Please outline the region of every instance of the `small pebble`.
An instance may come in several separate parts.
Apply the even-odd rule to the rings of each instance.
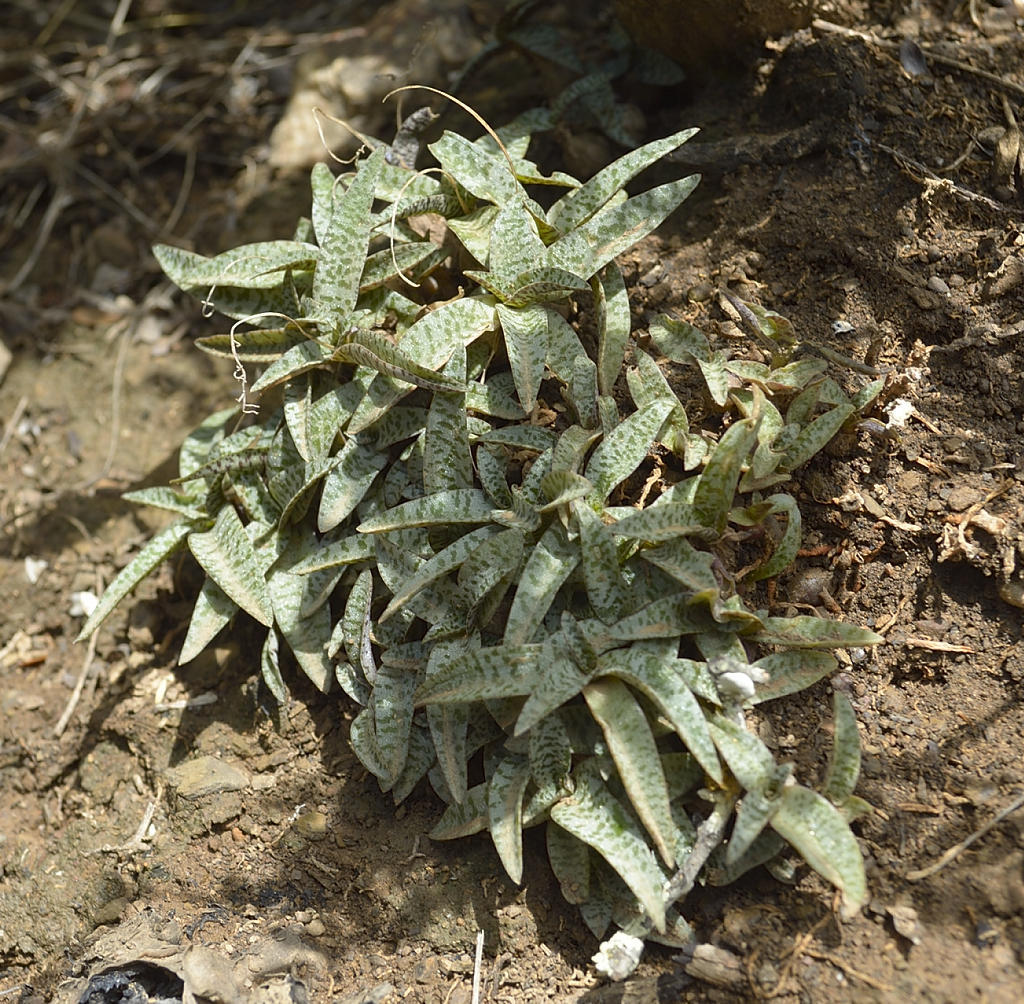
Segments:
[[[312,937],[320,937],[326,932],[326,928],[322,920],[318,918],[315,918],[305,925],[305,932]]]
[[[932,276],[927,281],[927,288],[932,291],[947,297],[950,293],[950,287],[940,276]]]

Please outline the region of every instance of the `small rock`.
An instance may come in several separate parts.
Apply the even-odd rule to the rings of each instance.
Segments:
[[[248,775],[240,769],[213,756],[207,755],[185,762],[166,771],[168,782],[176,789],[179,796],[188,799],[196,799],[206,795],[222,792],[239,791],[249,786],[250,780]]]
[[[936,309],[941,305],[937,294],[929,290],[911,286],[907,290],[911,298],[920,309],[925,310]]]
[[[308,935],[315,938],[324,935],[326,928],[323,922],[320,918],[315,918],[305,925],[305,930]]]
[[[917,912],[914,908],[903,905],[887,906],[886,911],[892,920],[893,926],[897,933],[915,945],[921,944],[922,928],[919,921]]]
[[[926,283],[927,289],[944,296],[950,296],[950,287],[940,276],[931,276]]]

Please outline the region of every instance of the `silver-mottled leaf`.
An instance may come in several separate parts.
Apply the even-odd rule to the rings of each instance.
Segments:
[[[517,885],[521,882],[523,866],[522,843],[522,810],[523,796],[530,777],[529,760],[524,756],[506,755],[499,761],[488,783],[488,825],[494,845],[509,876]]]
[[[220,512],[213,526],[208,532],[190,534],[188,541],[189,548],[202,568],[238,606],[267,627],[273,626],[274,617],[270,593],[253,545],[233,507],[225,506]]]
[[[322,234],[318,232],[320,255],[314,275],[312,294],[316,313],[324,316],[340,326],[354,309],[359,291],[360,279],[367,256],[370,228],[370,212],[377,178],[384,159],[384,151],[379,149],[357,165],[356,175],[342,195],[335,189],[329,218]]]
[[[672,403],[657,399],[622,421],[595,449],[587,465],[585,474],[595,485],[595,498],[599,501],[606,500],[615,487],[630,476],[647,457],[659,434],[662,425],[672,408]]]
[[[572,795],[551,807],[551,819],[575,837],[594,848],[623,880],[647,912],[654,926],[662,932],[665,928],[665,906],[663,892],[665,876],[645,838],[643,832],[605,785],[596,766],[591,761],[584,761],[577,770],[575,790]]]
[[[185,538],[195,530],[197,523],[190,521],[181,520],[172,524],[156,534],[129,562],[105,590],[96,607],[79,632],[76,641],[80,641],[92,635],[120,601],[169,556],[184,546]]]
[[[423,486],[427,494],[448,490],[466,489],[473,487],[473,468],[466,417],[466,395],[464,391],[435,393],[429,408],[424,441],[424,459]],[[466,361],[464,349],[460,346],[445,366],[444,375],[462,385],[466,379]]]
[[[675,826],[670,809],[668,791],[654,738],[645,713],[626,686],[615,678],[603,678],[592,682],[584,688],[583,695],[595,719],[601,727],[609,750],[630,802],[645,826],[666,865],[671,869],[675,866],[674,848],[676,843]]]
[[[407,757],[409,734],[412,726],[413,710],[413,696],[417,683],[417,674],[402,668],[383,665],[377,670],[374,681],[371,705],[373,709],[375,732],[381,763],[386,772],[386,779],[381,779],[382,790],[390,790],[400,775]]]
[[[212,640],[230,621],[238,607],[211,578],[206,577],[194,605],[187,633],[178,658],[179,664],[186,664],[201,653]]]
[[[463,803],[450,803],[441,818],[429,834],[431,840],[447,840],[460,838],[480,832],[487,828],[488,816],[488,786],[485,782],[470,789]]]
[[[330,641],[332,628],[330,610],[323,604],[304,617],[304,610],[317,604],[312,602],[315,595],[316,584],[314,575],[296,575],[283,568],[274,566],[269,573],[267,584],[273,607],[273,615],[281,634],[291,649],[302,671],[322,693],[329,692],[334,676],[333,666],[327,655],[327,647]]]
[[[565,234],[590,218],[614,196],[625,188],[626,183],[647,167],[691,138],[699,130],[690,128],[636,148],[605,167],[583,185],[566,193],[549,210],[547,216],[548,222]]]
[[[546,828],[546,843],[549,863],[567,902],[575,904],[585,903],[590,897],[590,850],[589,846],[558,825],[550,822]]]
[[[798,615],[790,618],[762,617],[763,628],[751,635],[751,639],[761,643],[806,648],[828,648],[866,646],[881,643],[884,639],[873,631],[848,623],[810,616]]]
[[[575,503],[573,507],[581,537],[582,571],[588,597],[596,615],[606,623],[611,623],[621,617],[627,605],[627,590],[620,571],[618,552],[613,536],[607,532],[599,515],[586,503]]]
[[[556,594],[580,561],[580,550],[578,545],[568,540],[565,530],[560,523],[553,522],[535,545],[522,570],[506,623],[504,639],[506,645],[521,645],[530,641],[544,618]]]
[[[543,664],[540,645],[501,645],[481,649],[454,659],[421,684],[415,699],[418,706],[431,703],[454,702],[469,702],[487,699],[526,696],[543,683],[547,667]]]
[[[599,659],[599,672],[619,678],[638,690],[651,700],[670,723],[707,775],[720,784],[724,776],[715,746],[711,737],[704,712],[684,678],[676,669],[676,659],[666,665],[653,656],[634,646],[606,653]]]
[[[614,258],[634,245],[658,226],[692,193],[699,180],[699,176],[694,175],[650,190],[620,203],[611,202],[576,228],[572,229],[548,248],[548,262],[588,279]]]
[[[861,763],[860,742],[855,713],[849,699],[837,689],[833,694],[834,731],[829,761],[822,788],[822,795],[835,805],[840,807],[853,793],[859,776]]]
[[[615,262],[610,262],[591,280],[597,313],[598,341],[597,374],[599,392],[604,395],[612,395],[615,383],[622,368],[624,354],[632,327],[632,323],[627,290],[620,270]]]
[[[732,507],[742,467],[756,439],[756,427],[753,421],[746,419],[731,424],[714,448],[697,485],[693,503],[694,514],[699,522],[721,534],[726,526],[729,511]]]
[[[357,528],[360,533],[376,533],[413,527],[456,524],[482,524],[490,522],[493,507],[483,492],[478,489],[463,489],[441,492],[408,501],[363,522]]]
[[[352,535],[320,546],[290,569],[292,574],[305,575],[324,570],[359,563],[373,558],[375,552],[372,540],[362,535]]]
[[[790,649],[767,655],[751,665],[769,674],[768,681],[757,685],[753,703],[760,703],[803,690],[829,674],[836,668],[836,659],[827,652],[805,649]]]
[[[758,737],[732,720],[717,714],[708,724],[709,731],[722,757],[739,783],[748,791],[763,789],[774,775],[775,761],[770,751]]]
[[[842,914],[847,920],[855,916],[867,898],[866,880],[862,856],[856,840],[843,816],[827,799],[802,786],[793,786],[786,789],[780,805],[771,820],[771,827],[791,844],[812,867],[841,891],[843,898]]]
[[[538,392],[544,376],[548,350],[548,322],[546,308],[538,303],[522,307],[511,307],[499,303],[495,309],[501,324],[504,340],[520,403],[528,414],[536,405]]]

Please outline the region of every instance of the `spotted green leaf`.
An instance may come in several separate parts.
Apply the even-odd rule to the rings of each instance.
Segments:
[[[550,822],[546,829],[546,843],[549,863],[567,902],[575,904],[585,903],[589,899],[590,891],[590,849],[587,844],[575,837],[565,829]]]
[[[788,618],[762,617],[762,628],[753,634],[752,638],[762,643],[805,648],[831,648],[875,645],[885,640],[873,631],[844,622],[828,620],[823,618],[800,615]]]
[[[836,666],[836,659],[828,653],[811,649],[791,649],[769,654],[751,665],[769,674],[768,682],[757,684],[754,702],[759,703],[801,691],[833,672]]]
[[[461,803],[465,801],[467,793],[467,774],[468,752],[466,739],[471,705],[464,703],[428,704],[426,711],[433,748],[436,752],[436,759],[448,788],[452,802]]]
[[[758,737],[732,720],[717,714],[708,724],[711,737],[730,770],[742,787],[749,791],[763,789],[768,783],[776,767],[772,754]]]
[[[318,340],[312,339],[300,343],[287,350],[282,356],[272,363],[250,387],[251,393],[258,395],[269,389],[296,378],[302,374],[324,366],[331,359],[331,350]]]
[[[574,793],[551,807],[551,820],[578,839],[594,848],[623,880],[645,909],[655,928],[662,932],[665,928],[665,905],[662,891],[665,877],[641,830],[620,802],[610,793],[593,761],[584,761],[576,771]]]
[[[520,404],[528,414],[536,405],[540,384],[543,379],[548,351],[548,320],[545,308],[539,304],[520,307],[511,307],[499,303],[495,309],[499,318]]]
[[[556,709],[578,695],[588,683],[591,673],[582,671],[572,653],[564,651],[565,642],[559,634],[547,638],[542,646],[541,664],[545,667],[542,682],[529,694],[516,720],[513,734],[522,735],[535,727]]]
[[[786,470],[794,470],[823,449],[838,431],[847,418],[855,412],[852,404],[839,404],[815,419],[800,431],[785,453],[783,464]]]
[[[793,773],[792,765],[775,766],[763,785],[745,792],[738,806],[732,832],[726,849],[725,866],[733,866],[746,854],[779,808],[785,789],[785,785]]]
[[[771,827],[798,851],[808,864],[840,890],[843,898],[842,914],[847,920],[856,915],[867,898],[867,891],[863,860],[856,840],[843,816],[826,798],[807,788],[797,785],[786,789],[779,806],[770,822]]]
[[[595,484],[594,497],[600,501],[606,500],[615,487],[630,476],[646,458],[658,436],[662,425],[672,408],[672,403],[662,400],[655,400],[622,421],[603,440],[594,451],[586,468],[586,476]]]
[[[267,581],[268,590],[272,601],[274,620],[303,672],[322,693],[329,691],[334,675],[333,667],[326,653],[332,630],[330,611],[322,605],[304,617],[304,609],[315,604],[311,603],[316,585],[315,577],[310,575],[297,575],[276,565],[270,571]]]
[[[632,327],[628,295],[621,271],[614,262],[610,262],[591,279],[597,313],[598,341],[597,372],[599,393],[610,396],[622,367],[624,354]]]
[[[626,183],[647,167],[691,138],[699,130],[687,129],[632,150],[607,166],[583,185],[568,192],[552,205],[547,215],[548,222],[563,233],[569,232],[588,220],[619,192],[623,189]],[[640,240],[642,235],[636,235],[634,242]],[[677,203],[682,201],[686,196],[682,194]]]
[[[751,419],[745,419],[731,425],[720,439],[702,473],[694,495],[693,508],[695,517],[702,525],[713,528],[719,535],[725,530],[728,514],[732,506],[742,467],[756,439],[756,425]]]
[[[447,226],[455,235],[472,257],[482,264],[486,263],[489,250],[491,228],[499,211],[498,205],[488,204],[479,207],[466,215],[448,219]]]
[[[525,756],[506,755],[498,764],[491,775],[488,785],[488,825],[494,845],[511,880],[518,884],[522,881],[523,862],[522,845],[522,820],[523,798],[530,775],[529,761]]]
[[[607,624],[620,617],[627,604],[627,588],[621,575],[617,549],[612,535],[606,532],[600,517],[588,504],[574,503],[573,508],[581,535],[582,570],[589,600],[597,616]]]
[[[541,661],[541,645],[501,645],[481,649],[456,658],[421,683],[415,698],[417,706],[432,703],[471,702],[476,700],[526,696],[543,681],[546,668]]]
[[[692,193],[700,178],[695,175],[650,190],[620,203],[612,201],[580,225],[570,230],[547,249],[549,264],[588,278],[655,229]]]
[[[375,734],[381,762],[387,776],[381,779],[383,790],[390,790],[403,769],[408,751],[408,743],[413,717],[413,696],[417,683],[417,675],[403,668],[381,665],[375,675],[371,705],[373,709]]]
[[[622,682],[607,676],[592,682],[584,688],[583,693],[588,706],[603,731],[608,748],[631,804],[645,826],[667,867],[675,867],[675,827],[669,803],[668,790],[654,738],[646,715],[629,690]]]
[[[504,639],[506,645],[521,645],[531,641],[557,593],[580,560],[579,547],[570,542],[563,527],[557,521],[548,527],[529,555],[520,575],[514,598],[507,618]]]
[[[239,608],[229,596],[207,575],[195,601],[187,632],[178,657],[179,664],[186,664],[200,654],[214,638],[229,622]]]
[[[206,532],[190,534],[188,541],[190,550],[207,575],[241,608],[267,627],[272,627],[274,619],[271,597],[252,543],[233,507],[225,506],[220,512],[212,528]]]
[[[360,533],[375,533],[421,526],[457,524],[483,524],[491,521],[492,506],[484,493],[477,489],[460,489],[440,492],[414,499],[390,509],[361,523],[357,528]]]
[[[281,283],[281,273],[287,271],[312,271],[320,258],[321,251],[315,245],[284,240],[254,243],[240,246],[212,257],[206,257],[183,249],[161,244],[153,246],[153,253],[168,278],[184,291],[202,296],[210,291],[210,287],[225,286],[249,289],[272,289]]]
[[[314,275],[312,294],[315,312],[340,325],[355,307],[362,273],[369,247],[370,215],[376,181],[384,159],[384,151],[378,149],[358,165],[356,175],[342,195],[335,189],[329,218],[318,238],[320,245],[320,255]]]
[[[822,789],[822,795],[835,805],[840,807],[853,793],[859,776],[861,759],[859,735],[854,711],[848,698],[837,689],[833,694],[834,732],[829,761]]]
[[[305,575],[331,568],[335,568],[363,562],[373,558],[374,550],[372,539],[361,535],[353,535],[322,545],[289,570],[294,574]]]
[[[621,680],[638,690],[651,700],[670,723],[707,775],[720,784],[724,778],[716,749],[709,732],[704,712],[683,675],[676,670],[677,661],[669,659],[667,665],[637,646],[607,652],[599,661],[599,672]]]
[[[98,604],[81,629],[76,639],[80,641],[91,636],[122,599],[168,557],[184,546],[186,537],[195,530],[197,523],[190,521],[180,520],[160,531],[129,562],[105,590]]]
[[[793,497],[787,494],[780,493],[772,496],[767,500],[772,507],[766,515],[781,514],[786,516],[786,529],[782,537],[777,542],[770,558],[751,572],[747,577],[748,581],[756,581],[777,575],[790,566],[796,558],[801,542],[802,520],[798,505]]]
[[[473,470],[466,416],[466,393],[462,391],[434,393],[429,410],[424,438],[424,458],[423,485],[427,494],[448,490],[467,489],[473,487]],[[445,366],[444,375],[463,385],[466,377],[465,351],[460,347]]]
[[[279,637],[275,629],[269,629],[261,649],[260,666],[262,677],[267,687],[276,700],[282,704],[287,703],[288,691],[281,673],[279,658]]]
[[[481,147],[450,131],[446,131],[440,139],[429,145],[430,150],[447,174],[456,179],[459,184],[479,199],[501,206],[525,197],[525,192],[514,176],[507,161],[499,154],[486,152]]]
[[[453,802],[447,808],[441,818],[431,831],[429,835],[432,840],[448,840],[468,836],[482,831],[487,827],[488,815],[488,785],[485,783],[472,787],[462,803]]]
[[[423,365],[405,353],[406,340],[398,347],[382,335],[369,331],[359,331],[337,348],[335,354],[337,358],[365,366],[395,380],[436,391],[451,391],[460,392],[464,390],[463,383]],[[438,364],[443,364],[448,358],[444,357]]]
[[[213,356],[246,362],[269,363],[278,359],[289,349],[302,342],[310,339],[310,330],[296,323],[289,323],[283,328],[256,328],[239,331],[234,334],[218,334],[196,338],[195,345]]]

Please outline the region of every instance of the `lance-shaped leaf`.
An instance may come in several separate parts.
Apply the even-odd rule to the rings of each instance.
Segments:
[[[257,328],[235,332],[234,334],[218,334],[196,338],[195,345],[213,356],[254,363],[269,363],[278,359],[289,349],[302,342],[310,339],[312,324],[307,328],[295,323],[289,323],[283,328]]]
[[[498,386],[496,381],[492,380],[486,383],[471,382],[467,385],[465,393],[466,409],[471,412],[515,422],[524,419],[527,415],[516,399]]]
[[[212,528],[204,533],[194,533],[189,536],[189,548],[202,568],[238,606],[268,628],[274,624],[273,608],[265,579],[253,545],[233,507],[227,505],[220,512]]]
[[[452,802],[429,834],[431,840],[450,840],[474,834],[486,829],[488,820],[488,785],[484,783],[473,787],[469,791],[464,802],[460,803]]]
[[[582,570],[588,597],[596,615],[607,624],[619,618],[627,607],[627,588],[621,574],[618,557],[618,552],[613,536],[607,532],[601,518],[590,506],[583,503],[575,503],[573,507],[581,535]]]
[[[386,781],[382,778],[382,790],[390,790],[403,769],[408,751],[409,734],[412,726],[413,708],[413,697],[417,682],[417,674],[404,669],[383,665],[376,671],[372,696],[375,734],[381,763],[386,772]]]
[[[488,267],[502,285],[509,286],[516,282],[516,277],[544,261],[546,249],[537,232],[536,225],[520,199],[510,199],[501,206],[491,228],[489,254],[487,262]]]
[[[547,311],[542,305],[537,304],[521,307],[510,307],[499,303],[495,309],[501,324],[504,340],[520,403],[528,414],[536,405],[539,388],[544,376],[549,340]]]
[[[547,306],[546,313],[548,324],[547,351],[547,365],[552,374],[564,384],[571,386],[576,357],[587,354],[576,331],[556,309]]]
[[[660,350],[672,361],[680,363],[696,362],[709,359],[710,349],[707,337],[704,333],[689,323],[672,318],[667,315],[656,315],[651,321],[649,327],[649,335]]]
[[[318,234],[320,245],[320,256],[314,275],[312,295],[316,311],[340,325],[355,307],[361,276],[369,245],[370,215],[377,178],[384,159],[384,151],[379,149],[358,165],[356,175],[342,195],[335,190],[330,216],[323,235]]]
[[[179,664],[184,665],[200,654],[213,639],[228,623],[238,609],[238,605],[226,595],[222,589],[210,578],[206,577],[193,609],[187,633],[178,658]]]
[[[818,417],[801,431],[787,449],[781,466],[788,471],[794,470],[823,449],[838,431],[847,418],[855,412],[851,404],[840,404]]]
[[[563,650],[568,646],[564,636],[560,633],[548,637],[542,645],[541,663],[544,667],[543,682],[529,694],[516,721],[514,735],[521,735],[534,727],[553,711],[573,698],[583,690],[592,674],[581,670],[578,664],[583,653]]]
[[[733,721],[717,714],[707,725],[717,748],[736,779],[745,790],[752,791],[764,788],[772,777],[776,767],[772,754],[758,737]]]
[[[764,829],[780,805],[786,785],[793,773],[792,765],[787,764],[774,767],[770,775],[762,785],[747,792],[739,803],[733,828],[725,854],[725,864],[731,866],[741,859]]]
[[[503,301],[510,306],[525,306],[536,303],[550,303],[565,299],[573,293],[585,290],[589,287],[583,279],[563,269],[546,266],[535,266],[527,269],[515,277]]]
[[[364,662],[363,651],[364,643],[369,645],[368,628],[373,597],[373,575],[368,567],[360,572],[348,593],[341,621],[342,631],[342,639],[349,662],[354,666],[361,667]],[[370,678],[366,681],[372,685],[374,679]]]
[[[463,489],[435,493],[403,503],[363,522],[357,528],[360,533],[377,533],[414,527],[455,524],[481,524],[491,522],[492,505],[483,492],[477,489]]]
[[[522,563],[524,550],[524,537],[522,532],[515,528],[510,528],[480,542],[459,569],[458,578],[459,593],[470,611],[471,622],[483,624],[490,620],[495,603],[504,593],[504,588],[488,603],[488,594],[502,583],[507,584],[514,579]]]
[[[848,698],[837,689],[833,694],[834,732],[829,761],[822,789],[822,795],[835,805],[840,807],[853,793],[859,776],[861,763],[860,742],[854,710]]]
[[[423,365],[405,353],[401,347],[395,345],[382,335],[369,331],[359,331],[335,350],[336,358],[362,365],[397,380],[430,390],[456,392],[465,391],[463,383]]]
[[[567,233],[548,248],[548,263],[585,277],[590,277],[614,258],[631,247],[654,230],[691,194],[699,180],[699,176],[693,175],[675,182],[660,186],[620,203],[610,203],[581,225]]]
[[[316,265],[321,253],[315,245],[291,241],[270,241],[243,245],[212,257],[207,257],[163,244],[154,244],[153,253],[165,274],[182,290],[197,295],[205,295],[212,286],[226,286],[250,289],[271,289],[280,284],[282,271],[311,271]]]
[[[433,739],[427,729],[415,722],[409,736],[408,752],[405,764],[391,791],[396,804],[403,802],[436,762]]]
[[[262,677],[266,685],[279,704],[286,704],[288,696],[288,691],[282,676],[279,661],[279,638],[277,633],[272,627],[268,632],[261,650],[260,666]]]
[[[606,629],[607,637],[612,641],[627,641],[666,638],[687,634],[697,634],[711,629],[713,622],[707,612],[692,603],[689,593],[680,593],[662,597],[645,605],[632,614],[622,618]]]
[[[836,667],[836,659],[827,652],[804,649],[791,649],[770,654],[752,663],[753,667],[767,673],[769,678],[766,682],[757,685],[753,703],[759,703],[804,690],[832,672]]]
[[[427,705],[427,718],[437,762],[454,803],[463,803],[467,794],[467,779],[468,751],[466,742],[470,705],[465,703],[445,703]]]
[[[389,776],[387,767],[378,748],[374,726],[374,717],[372,709],[366,707],[353,720],[349,729],[349,741],[356,756],[366,769],[376,777],[381,784],[389,787],[393,780]]]
[[[725,530],[729,511],[732,506],[742,468],[756,439],[756,425],[751,419],[745,419],[733,424],[721,437],[701,475],[695,492],[693,504],[694,513],[700,523],[713,529],[720,534]]]
[[[586,478],[570,471],[552,469],[542,478],[541,485],[542,490],[550,501],[540,508],[540,512],[551,511],[585,497],[593,491],[593,484]]]
[[[667,665],[636,646],[607,653],[599,659],[599,673],[610,675],[626,682],[649,698],[670,723],[707,775],[721,785],[723,778],[722,768],[710,734],[704,712],[682,675],[675,669],[676,659]]]
[[[197,523],[190,521],[181,520],[172,524],[156,534],[122,570],[106,589],[96,607],[79,632],[76,641],[80,641],[92,635],[120,601],[169,556],[184,546],[185,538],[195,530]]]
[[[424,440],[424,460],[423,483],[426,493],[470,488],[473,484],[473,469],[466,417],[466,396],[464,388],[461,392],[435,393],[429,409]],[[443,374],[463,385],[466,378],[465,350],[460,346],[446,365]]]
[[[601,728],[617,771],[632,805],[651,836],[665,864],[671,869],[675,866],[674,850],[676,842],[675,827],[670,807],[667,786],[653,735],[645,713],[626,686],[615,678],[602,678],[587,685],[582,693],[595,719]]]
[[[572,742],[560,715],[547,715],[529,730],[529,756],[532,779],[538,790],[552,796],[566,791],[572,763]]]
[[[591,281],[597,312],[598,342],[597,374],[599,393],[610,396],[622,367],[624,354],[632,327],[628,295],[621,271],[614,262],[609,262]]]
[[[549,863],[567,902],[575,904],[585,903],[590,897],[590,848],[566,830],[554,823],[549,823],[546,829],[546,843]]]
[[[530,641],[546,614],[556,594],[580,561],[580,550],[577,544],[568,540],[565,530],[560,523],[553,522],[537,542],[523,567],[506,623],[504,639],[506,645],[521,645]]]
[[[497,205],[489,204],[481,206],[467,214],[449,219],[447,225],[470,255],[479,263],[484,264],[488,258],[491,228],[499,210]]]
[[[448,256],[449,252],[430,242],[418,242],[394,244],[383,250],[368,256],[364,262],[359,284],[360,292],[376,288],[395,278],[400,274],[410,278],[438,264]]]
[[[752,639],[762,643],[807,648],[834,648],[872,645],[881,643],[884,639],[874,632],[848,623],[810,616],[801,615],[788,618],[761,617],[763,627],[751,635]]]
[[[658,436],[662,425],[672,408],[672,403],[664,400],[655,400],[618,424],[603,440],[594,451],[584,473],[595,485],[595,499],[603,502],[611,493],[614,488],[632,474],[646,458]]]
[[[548,222],[564,234],[577,227],[591,217],[624,188],[627,183],[647,167],[691,138],[699,130],[690,128],[632,150],[604,168],[583,185],[566,193],[549,210],[547,216]]]
[[[556,436],[551,430],[538,426],[521,424],[506,426],[492,430],[477,438],[479,443],[507,446],[517,449],[525,449],[540,452],[550,449],[556,441]]]
[[[773,506],[767,515],[778,513],[784,514],[787,518],[786,530],[781,539],[776,543],[774,551],[770,558],[748,575],[748,581],[756,581],[777,575],[790,566],[796,557],[801,543],[802,521],[800,511],[794,498],[787,494],[781,493],[771,496],[767,501]]]
[[[433,582],[460,567],[469,555],[481,544],[496,532],[494,528],[482,527],[464,535],[420,565],[415,574],[405,580],[379,618],[381,624],[391,617],[413,596]]]
[[[201,496],[186,494],[169,486],[159,485],[122,493],[122,499],[139,504],[146,505],[176,513],[189,519],[200,519],[205,515]]]
[[[508,163],[502,155],[488,153],[479,146],[457,134],[446,131],[439,140],[429,144],[429,148],[446,173],[452,177],[464,188],[478,198],[500,206],[512,201],[525,198],[525,191],[515,178]]]
[[[303,373],[322,367],[331,360],[331,350],[319,341],[314,339],[309,339],[292,347],[268,367],[266,371],[253,383],[250,389],[253,394],[260,394],[273,387],[297,377]]]
[[[237,418],[239,411],[237,405],[212,414],[186,437],[179,450],[179,480],[188,480],[207,461],[215,446],[224,440],[225,428]]]
[[[313,604],[315,581],[313,576],[296,575],[275,566],[270,572],[267,584],[272,604],[274,618],[282,635],[287,642],[303,672],[322,693],[328,692],[333,681],[334,671],[326,652],[332,629],[330,610],[322,605],[304,617],[304,610]]]
[[[352,535],[321,546],[289,570],[294,574],[305,575],[331,568],[335,568],[358,563],[371,559],[375,553],[372,539],[361,535]]]
[[[867,891],[863,860],[856,839],[842,815],[828,800],[810,789],[795,785],[786,789],[780,804],[770,822],[771,827],[791,844],[812,867],[841,891],[843,899],[842,913],[845,919],[852,919],[866,900]]]
[[[420,684],[415,697],[417,707],[430,703],[463,702],[525,696],[543,684],[547,667],[543,665],[540,645],[500,645],[481,649],[454,659]]]
[[[594,848],[624,881],[646,911],[654,926],[660,931],[665,930],[665,906],[663,892],[665,877],[642,831],[619,801],[609,791],[592,761],[584,761],[577,770],[575,790],[572,795],[551,807],[551,819],[578,839]]]
[[[695,548],[683,537],[678,536],[656,547],[643,549],[639,553],[642,558],[660,568],[692,591],[694,602],[701,600],[714,603],[719,598],[720,584],[713,571],[715,555]],[[657,508],[647,511],[657,515]],[[668,509],[668,505],[658,508]]]
[[[530,777],[529,762],[526,757],[507,755],[496,766],[488,784],[488,824],[494,845],[509,876],[517,885],[521,882],[523,866],[522,845],[522,818],[523,796]]]

